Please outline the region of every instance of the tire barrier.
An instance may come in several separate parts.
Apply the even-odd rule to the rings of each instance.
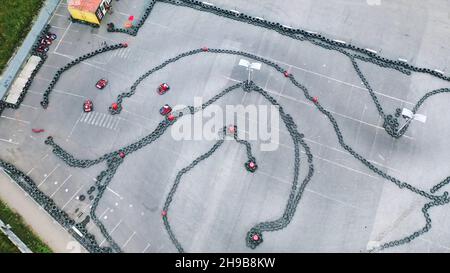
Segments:
[[[47,24],[42,31],[32,48],[31,55],[39,56],[41,59],[34,70],[32,72],[21,92],[16,103],[15,104],[6,102],[0,99],[0,104],[4,106],[0,106],[0,116],[4,108],[18,109],[23,101],[29,89],[33,82],[36,75],[39,71],[45,62],[47,58],[47,52],[37,52],[41,40],[45,38],[48,33],[50,29],[50,25]]]
[[[385,114],[375,93],[359,68],[356,60],[372,63],[381,67],[395,70],[410,76],[412,72],[425,73],[449,82],[449,77],[430,69],[416,67],[406,63],[390,60],[368,50],[349,44],[342,44],[318,34],[308,32],[301,29],[293,29],[277,23],[208,5],[199,1],[181,0],[152,0],[137,25],[127,29],[117,29],[112,23],[108,24],[108,32],[121,32],[136,36],[138,31],[150,14],[156,1],[177,5],[190,7],[254,25],[271,29],[281,34],[300,41],[307,41],[322,48],[339,52],[349,57],[356,72],[368,90],[375,104],[380,115],[385,121],[383,126],[389,135],[396,138],[400,137],[407,131],[408,125],[398,132],[400,114],[397,109],[395,115]],[[170,125],[182,116],[183,112],[178,112],[174,120],[163,120],[152,133],[139,141],[114,152],[109,153],[95,160],[78,160],[54,143],[52,138],[47,139],[46,144],[54,146],[53,152],[70,166],[84,168],[106,161],[107,169],[99,174],[96,184],[98,191],[95,197],[90,194],[89,199],[94,198],[90,216],[110,245],[110,248],[100,248],[95,242],[95,238],[88,233],[82,240],[94,252],[121,252],[119,248],[95,214],[95,210],[104,192],[124,158],[118,153],[128,154],[138,150],[151,143],[162,135]],[[334,117],[320,105],[317,98],[311,96],[306,88],[302,85],[291,74],[286,76],[292,83],[302,91],[307,99],[313,102],[317,109],[329,119],[335,130],[340,145],[354,157],[374,172],[402,189],[406,189],[431,201],[425,205],[422,209],[426,224],[423,228],[402,239],[388,242],[370,251],[378,251],[410,242],[431,229],[431,219],[428,212],[432,207],[445,205],[449,203],[448,193],[444,192],[442,196],[432,195],[450,182],[448,178],[439,183],[431,189],[430,194],[383,172],[365,159],[344,142],[344,138]],[[263,232],[280,230],[288,225],[293,216],[303,191],[313,174],[312,155],[307,145],[302,141],[303,135],[296,131],[296,126],[290,115],[284,113],[280,106],[280,115],[285,123],[293,139],[296,150],[295,155],[301,146],[308,155],[309,171],[301,186],[297,187],[299,159],[295,158],[294,163],[295,174],[291,193],[283,217],[275,221],[269,222],[263,222],[254,226],[246,235],[247,246],[253,249],[263,242]],[[240,55],[263,62],[282,73],[287,72],[275,63],[254,55],[243,52],[217,49],[209,50],[200,49],[187,52],[169,60],[149,71],[138,79],[128,92],[119,95],[117,100],[118,108],[109,110],[113,115],[121,112],[123,99],[132,96],[140,82],[154,72],[181,58],[203,52],[208,52]],[[236,88],[240,87],[245,91],[257,91],[270,102],[279,106],[275,99],[266,92],[252,83],[245,82],[226,89],[211,99],[202,109]],[[59,78],[60,74],[81,61],[78,60],[70,63],[56,74],[44,96],[42,105],[44,109],[48,104],[48,96]],[[167,211],[163,210],[163,218],[164,224],[174,244],[179,251],[184,251],[169,226]],[[417,111],[426,99],[437,94],[448,93],[450,89],[439,89],[427,93],[414,107],[413,112]],[[193,106],[188,108],[190,114],[195,113]],[[197,158],[194,166],[204,159]],[[101,51],[94,51],[90,58]],[[85,231],[80,224],[80,230]]]
[[[246,237],[246,242],[247,246],[253,249],[263,242],[262,232],[280,230],[284,228],[289,224],[295,213],[297,206],[306,187],[313,175],[314,170],[313,163],[313,156],[308,146],[303,140],[303,135],[297,131],[297,126],[290,115],[285,113],[280,105],[279,113],[293,140],[295,149],[294,166],[294,177],[290,195],[283,215],[278,219],[274,221],[260,223],[250,229]],[[222,138],[216,142],[210,150],[196,159],[191,164],[180,170],[176,176],[175,181],[166,199],[162,214],[164,225],[172,241],[179,252],[184,252],[184,250],[174,234],[169,223],[168,218],[169,207],[172,200],[183,175],[188,172],[201,162],[209,157],[225,142],[223,137],[227,134],[227,127],[224,127],[221,134]],[[248,172],[255,172],[257,168],[256,164],[253,169],[249,169],[248,162],[256,162],[251,151],[251,145],[247,141],[238,139],[237,134],[237,128],[236,125],[232,131],[228,131],[233,137],[235,141],[246,146],[247,156],[248,160],[244,166]],[[300,162],[300,146],[302,146],[308,158],[309,170],[299,189],[298,184]],[[267,100],[274,105],[279,105],[274,98],[270,96],[267,92],[257,86],[252,82],[244,82],[239,86],[246,92],[250,89],[259,93]],[[214,101],[217,96],[219,98],[233,90],[237,87],[236,85],[228,89],[226,93],[222,92],[211,100]],[[206,108],[211,103],[211,101],[202,106],[202,109]]]
[[[48,137],[45,143],[52,146],[53,152],[67,164],[73,167],[86,168],[105,161],[107,162],[107,169],[103,171],[97,176],[96,185],[99,191],[93,203],[90,215],[105,237],[108,240],[115,251],[120,251],[104,227],[100,220],[97,219],[95,212],[102,195],[108,185],[112,179],[117,169],[123,161],[126,156],[148,145],[160,137],[177,119],[182,117],[184,113],[194,114],[199,110],[204,109],[232,91],[240,87],[251,88],[265,97],[270,102],[279,105],[268,93],[252,83],[240,83],[227,88],[209,100],[199,108],[190,107],[173,113],[176,118],[172,121],[168,118],[164,119],[151,134],[136,142],[111,153],[106,154],[95,160],[80,160],[69,154],[53,141],[53,137]],[[296,131],[297,126],[289,115],[285,114],[282,108],[280,108],[280,114],[293,138],[296,152],[295,167],[294,165],[295,172],[291,195],[286,207],[286,211],[282,217],[276,221],[261,223],[251,229],[253,231],[257,230],[260,234],[261,241],[262,243],[262,232],[279,230],[287,226],[294,215],[295,210],[305,187],[310,180],[313,174],[312,155],[309,148],[303,140],[303,135]],[[310,165],[308,174],[300,188],[297,187],[299,174],[300,154],[300,147],[302,145],[308,157],[308,162]],[[179,179],[181,175],[191,169],[201,161],[210,156],[224,141],[217,143],[209,153],[202,156],[196,160],[188,167],[181,170],[177,177]],[[255,162],[255,158],[252,156],[250,144],[246,141],[237,138],[237,130],[234,130],[233,136],[237,142],[246,146],[248,160]],[[182,251],[181,245],[178,245],[173,233],[170,228],[167,217],[164,217],[164,224],[178,250]],[[169,206],[176,188],[171,191],[166,201],[165,208],[167,210]],[[259,241],[253,240],[247,245],[253,245]]]
[[[328,49],[340,52],[347,50],[355,52],[359,54],[359,59],[373,63],[382,67],[388,67],[408,74],[414,72],[425,73],[446,81],[450,81],[450,76],[446,76],[436,71],[430,69],[417,67],[407,63],[382,57],[368,49],[359,47],[349,43],[341,43],[332,40],[320,34],[299,29],[288,27],[276,22],[265,20],[261,18],[248,15],[239,12],[228,10],[212,5],[207,5],[200,1],[182,0],[151,0],[145,9],[144,13],[137,25],[129,29],[119,28],[115,28],[113,23],[108,23],[108,32],[118,32],[136,36],[138,32],[150,14],[156,2],[160,2],[174,5],[187,7],[235,20],[276,31],[282,35],[303,41],[308,41],[312,43]]]
[[[392,117],[392,115],[387,115],[384,122],[383,126],[387,133],[391,136],[395,138],[399,138],[404,135],[407,131],[411,123],[407,124],[400,130],[398,130],[399,124],[398,120],[401,115],[401,109],[396,109],[395,117]],[[440,88],[442,89],[437,89],[429,92],[424,95],[415,105],[412,110],[413,114],[416,114],[425,101],[429,98],[435,95],[441,94],[450,93],[450,88]]]
[[[97,50],[86,54],[68,63],[63,67],[58,70],[53,77],[53,78],[44,93],[42,101],[40,103],[41,105],[45,110],[48,106],[50,93],[53,91],[54,87],[62,74],[73,66],[78,64],[82,62],[99,54],[118,49],[127,47],[128,45],[125,43],[119,43],[121,44],[109,45],[111,46],[106,46]]]
[[[40,43],[47,35],[48,34],[51,27],[49,24],[47,24],[42,31],[32,48],[32,50],[31,54],[33,55],[42,57],[43,56],[47,56],[47,52],[44,51],[40,52],[38,50]]]
[[[154,5],[157,1],[155,0],[150,0],[146,8],[145,9],[143,14],[136,25],[134,25],[129,28],[116,28],[114,24],[112,23],[108,23],[107,31],[110,32],[115,32],[124,33],[129,35],[136,36],[139,30],[145,22],[152,10]]]
[[[53,147],[53,153],[71,167],[87,168],[105,161],[108,168],[98,175],[96,181],[97,192],[92,206],[90,216],[115,251],[120,251],[101,222],[95,215],[95,210],[102,195],[118,168],[128,155],[141,149],[150,144],[163,135],[168,128],[185,114],[193,114],[207,107],[227,94],[239,88],[246,92],[257,92],[272,104],[279,107],[279,113],[293,140],[295,149],[294,168],[294,177],[290,195],[283,216],[275,221],[259,223],[250,229],[245,238],[248,247],[254,248],[263,242],[263,232],[281,230],[289,224],[295,212],[305,187],[311,179],[314,172],[313,162],[313,156],[309,148],[303,139],[304,135],[297,131],[297,126],[290,115],[285,113],[283,107],[268,93],[253,82],[242,82],[229,87],[222,91],[198,108],[191,106],[172,113],[172,120],[168,116],[162,120],[153,132],[141,139],[131,144],[92,160],[88,159],[84,160],[77,159],[54,142],[51,136],[44,142]],[[184,57],[202,53],[206,53],[238,55],[253,59],[264,63],[276,70],[302,92],[306,99],[312,102],[316,109],[326,116],[335,130],[338,141],[342,148],[372,171],[384,179],[394,184],[401,189],[405,189],[430,201],[422,209],[426,223],[425,227],[414,233],[401,239],[386,243],[371,251],[379,251],[390,247],[408,243],[425,233],[431,228],[431,219],[428,212],[432,207],[445,205],[450,202],[447,191],[440,195],[435,195],[415,187],[388,174],[379,169],[369,161],[355,151],[345,141],[335,117],[321,105],[317,97],[311,96],[307,88],[298,82],[292,74],[273,62],[252,54],[240,51],[220,49],[205,48],[188,51],[166,61],[142,75],[133,85],[130,92],[120,94],[117,100],[120,105],[124,97],[132,97],[139,83],[151,74],[167,65]],[[171,228],[168,221],[168,209],[182,175],[211,155],[222,144],[219,140],[209,152],[201,156],[178,173],[172,189],[169,193],[162,213],[164,225],[177,250],[184,251]],[[304,150],[307,156],[307,161],[309,165],[309,170],[300,186],[298,186],[300,157],[300,149]],[[413,110],[416,111],[429,96],[448,92],[448,89],[439,89],[428,93],[417,103]],[[393,115],[385,115],[381,105],[377,103],[377,108],[386,118],[391,126],[398,126]],[[247,145],[247,153],[249,160],[256,162],[251,155],[251,148],[243,141],[236,139],[239,143]],[[352,59],[356,72],[365,80],[356,62]],[[373,100],[378,101],[376,95],[371,88],[368,88]],[[448,184],[449,178],[438,183],[436,187]],[[365,81],[366,85],[370,87],[369,83]]]
[[[168,65],[181,59],[187,57],[202,53],[209,53],[222,54],[237,55],[249,58],[263,63],[272,67],[279,72],[283,73],[286,78],[291,78],[292,75],[286,70],[282,68],[274,62],[253,54],[241,51],[220,49],[212,49],[205,47],[188,51],[187,51],[165,61],[149,70],[138,78],[129,89],[130,91],[121,93],[117,97],[116,101],[108,110],[112,115],[119,114],[123,108],[122,104],[124,99],[128,98],[134,95],[138,86],[142,83],[141,82],[154,73],[162,69]],[[367,89],[372,99],[381,118],[384,120],[383,127],[389,135],[397,139],[403,136],[407,131],[410,125],[411,124],[406,125],[399,131],[400,124],[399,119],[398,108],[394,117],[391,115],[386,115],[381,104],[380,104],[377,96],[359,67],[356,59],[361,59],[361,56],[357,54],[353,54],[343,51],[342,51],[351,61],[355,71]],[[443,88],[428,92],[417,102],[412,111],[414,113],[416,113],[422,104],[430,97],[438,94],[449,93],[450,89],[448,88]],[[410,74],[410,71],[405,71],[405,73]]]
[[[84,21],[76,19],[71,16],[69,16],[69,20],[73,23],[82,24],[82,25],[86,25],[93,28],[99,28],[100,26],[100,25]]]
[[[2,100],[0,100],[0,117],[3,111],[6,107],[5,102]]]
[[[28,176],[12,164],[0,159],[0,166],[11,179],[13,180],[30,196],[44,209],[65,229],[85,247],[90,252],[96,252],[109,253],[113,251],[108,247],[101,248],[97,243],[94,236],[85,229],[78,228],[83,235],[81,238],[72,228],[75,224],[76,228],[79,224],[76,224],[74,220],[70,218],[68,214],[57,206],[53,199],[47,196],[40,190],[35,182]],[[85,238],[91,238],[88,240]]]
[[[433,187],[430,191],[430,192],[434,194],[435,193],[439,190],[446,185],[450,183],[450,177],[447,177],[447,178]]]
[[[47,58],[47,55],[40,55],[41,59],[34,70],[32,72],[21,92],[16,103],[15,104],[4,102],[4,103],[7,108],[18,109],[25,98],[26,95],[30,87],[33,82],[36,75],[45,62]]]

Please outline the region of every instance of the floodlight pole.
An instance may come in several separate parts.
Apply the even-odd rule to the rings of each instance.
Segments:
[[[245,66],[248,71],[248,82],[252,81],[251,80],[251,76],[252,76],[253,69],[260,70],[261,66],[261,64],[259,63],[251,63],[248,61],[244,59],[241,59],[239,63],[240,66]]]

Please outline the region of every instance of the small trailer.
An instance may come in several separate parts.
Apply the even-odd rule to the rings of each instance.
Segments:
[[[69,0],[68,5],[68,9],[71,16],[73,20],[76,20],[95,25],[99,25],[104,17],[107,13],[107,12],[111,10],[111,4],[112,0]]]

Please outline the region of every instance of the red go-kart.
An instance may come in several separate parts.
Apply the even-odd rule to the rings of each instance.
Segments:
[[[50,39],[45,38],[41,40],[40,43],[42,45],[46,45],[48,46],[52,44],[52,40]]]
[[[41,45],[37,48],[37,52],[41,53],[45,53],[49,51],[49,48],[45,45]]]
[[[107,85],[108,81],[105,79],[100,79],[96,84],[96,88],[100,89],[100,90],[105,88]]]
[[[57,36],[56,34],[52,33],[50,33],[50,32],[46,34],[45,37],[45,38],[54,41],[52,40],[56,40]]]
[[[160,108],[160,114],[164,116],[170,113],[171,113],[172,109],[168,104],[165,104],[164,106]]]
[[[84,102],[83,107],[84,112],[91,112],[93,109],[93,104],[91,100],[88,99]]]
[[[168,84],[166,83],[162,83],[158,88],[158,92],[161,96],[162,95],[168,91],[170,90],[170,88]]]

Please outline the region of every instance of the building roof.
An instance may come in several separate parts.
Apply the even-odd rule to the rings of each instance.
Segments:
[[[99,6],[102,1],[103,0],[69,0],[69,2],[68,4],[70,8],[73,8],[79,10],[91,12],[95,12]]]

